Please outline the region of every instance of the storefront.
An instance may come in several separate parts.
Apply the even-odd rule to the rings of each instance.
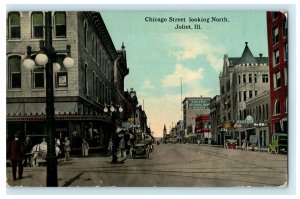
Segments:
[[[81,150],[82,139],[85,138],[88,142],[91,148],[97,149],[106,148],[108,145],[111,134],[111,122],[110,117],[106,116],[94,115],[84,115],[65,114],[61,115],[55,115],[55,138],[60,139],[61,145],[66,137],[70,138],[71,145],[72,147],[72,151]],[[20,131],[22,136],[21,135],[21,139],[25,139],[28,135],[31,139],[33,144],[37,144],[41,142],[43,137],[47,139],[48,135],[46,133],[46,115],[39,115],[19,116],[13,115],[15,116],[7,116],[7,139],[9,140],[13,139],[15,132]]]

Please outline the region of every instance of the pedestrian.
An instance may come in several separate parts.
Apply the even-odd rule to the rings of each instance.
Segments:
[[[125,147],[125,145],[124,136],[123,136],[120,141],[119,143],[119,147],[121,152],[121,156],[122,158],[124,153]]]
[[[12,170],[13,180],[17,180],[16,176],[17,170],[17,166],[18,168],[18,179],[22,179],[23,171],[23,166],[22,162],[24,154],[24,144],[21,142],[20,137],[20,132],[18,131],[15,135],[15,136],[14,140],[13,140],[8,143],[7,150],[7,157],[9,158],[11,162]]]
[[[30,165],[28,166],[31,166],[31,151],[33,146],[29,136],[28,135],[25,139],[24,144],[24,151],[25,155],[24,153],[25,158],[24,165],[26,166]]]
[[[61,153],[61,148],[60,147],[61,143],[59,138],[57,138],[59,137],[55,138],[55,145],[56,157],[59,158],[61,157],[58,157],[62,155],[60,155]]]
[[[82,143],[82,156],[88,156],[89,146],[88,142],[83,138]]]
[[[109,142],[108,148],[110,152],[112,152],[113,142],[112,144],[112,139],[110,139]]]
[[[66,138],[65,136],[65,142],[63,143],[64,145],[65,159],[65,161],[69,161],[70,159],[70,152],[71,150],[70,141],[67,136]]]
[[[247,150],[247,138],[246,138],[242,140],[242,151],[245,150]]]

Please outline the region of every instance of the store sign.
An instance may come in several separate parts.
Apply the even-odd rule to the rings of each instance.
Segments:
[[[208,107],[210,104],[210,99],[202,99],[200,100],[189,100],[188,103],[188,109],[204,109],[208,108]]]
[[[128,118],[128,122],[132,123],[136,122],[135,123],[139,122],[139,118]]]

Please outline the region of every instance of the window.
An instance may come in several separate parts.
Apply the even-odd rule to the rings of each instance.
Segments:
[[[284,60],[287,60],[288,58],[288,45],[287,41],[284,45]]]
[[[278,12],[272,12],[272,19],[275,20],[278,16]]]
[[[99,44],[99,49],[98,50],[100,51],[97,51],[97,55],[98,53],[97,58],[98,58],[97,61],[98,66],[99,65],[101,65],[102,54],[101,51],[102,53],[101,44]],[[100,67],[101,67],[102,66],[100,66]]]
[[[268,83],[268,74],[263,74],[262,77],[262,82],[264,83]]]
[[[247,75],[243,74],[243,83],[246,83],[246,76]]]
[[[257,83],[257,74],[254,74],[254,83]]]
[[[87,23],[85,21],[84,26],[84,43],[85,49],[87,46],[87,29],[88,31],[87,27]]]
[[[259,91],[255,91],[255,96],[257,96],[258,92]]]
[[[279,88],[281,84],[280,85],[281,81],[280,83],[281,78],[280,71],[279,71],[275,73],[274,74],[274,89],[275,89]]]
[[[84,78],[85,90],[85,94],[88,94],[88,89],[87,76],[87,70],[88,66],[89,65],[85,64],[84,71]]]
[[[239,99],[239,102],[241,102],[241,92],[239,92],[239,97],[238,95]]]
[[[65,55],[58,55],[57,58],[56,63],[60,64],[61,68],[56,74],[56,79],[55,84],[56,88],[61,87],[68,87],[68,73],[66,68],[64,67],[63,62],[63,61],[65,57]]]
[[[287,114],[288,110],[288,97],[286,97],[285,104],[285,111]]]
[[[238,84],[241,84],[241,77],[242,76],[238,75]]]
[[[97,40],[96,38],[95,45],[95,56],[96,64],[98,64],[98,47]]]
[[[93,77],[92,81],[93,79],[92,88],[92,95],[94,100],[96,100],[96,74],[94,70],[93,72]]]
[[[43,13],[41,12],[33,12],[32,15],[32,38],[43,38]]]
[[[91,49],[92,53],[92,57],[95,58],[95,47],[94,49],[95,43],[95,38],[93,34],[92,37],[92,48],[91,46],[92,50]]]
[[[253,90],[249,91],[249,98],[252,98],[253,96],[253,91],[251,91]]]
[[[276,99],[274,106],[274,115],[276,115],[280,114],[280,102],[277,100]]]
[[[32,72],[32,88],[35,89],[41,89],[45,87],[45,80],[44,67],[38,67],[40,68],[35,68]]]
[[[284,71],[285,85],[288,85],[288,77],[287,66],[286,68],[285,66]]]
[[[278,31],[278,27],[276,27],[272,29],[272,35],[273,41],[273,45],[279,42],[279,36]]]
[[[283,34],[284,36],[288,36],[288,23],[286,19],[284,21],[283,30]]]
[[[20,38],[20,14],[17,12],[10,12],[8,16],[8,24],[9,28],[8,29],[9,33],[8,31],[8,36],[11,40],[12,39]]]
[[[21,57],[19,56],[10,56],[8,59],[8,74],[9,72],[8,79],[8,88],[12,89],[21,88]]]
[[[247,99],[247,91],[244,91],[243,95],[244,93],[243,98],[245,102]]]
[[[252,83],[252,74],[249,74],[249,83]]]
[[[99,87],[99,78],[100,77],[96,76],[95,89],[95,95],[96,101],[99,101],[99,91],[98,93]]]
[[[274,51],[273,54],[273,64],[274,66],[278,64],[279,64],[279,50],[278,49]]]
[[[104,90],[105,86],[103,82],[102,81],[101,92],[101,98],[102,102],[105,102],[105,95]]]
[[[66,13],[64,12],[55,12],[54,18],[55,22],[54,20],[55,26],[54,24],[55,30],[55,36],[58,38],[66,38]]]

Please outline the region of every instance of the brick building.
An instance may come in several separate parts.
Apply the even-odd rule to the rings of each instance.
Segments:
[[[271,122],[270,129],[271,133],[288,133],[288,125],[287,121],[288,113],[288,26],[287,13],[281,12],[267,12],[267,28],[268,38],[269,60],[269,69],[271,81],[270,82],[270,108]]]
[[[57,61],[61,66],[61,70],[53,74],[54,83],[55,117],[55,136],[62,139],[66,136],[70,138],[73,149],[80,148],[82,138],[86,138],[90,143],[90,147],[95,147],[102,148],[107,146],[110,137],[111,129],[111,115],[103,111],[105,104],[110,104],[113,98],[122,105],[123,95],[119,93],[123,88],[124,77],[128,74],[125,52],[123,45],[121,51],[117,51],[114,46],[110,36],[101,17],[100,13],[96,12],[52,12],[53,40],[53,47],[57,50],[61,50],[65,49],[67,44],[71,46],[71,56],[75,62],[73,68],[68,69],[64,68],[62,61],[66,54],[57,54]],[[33,50],[39,50],[39,41],[45,39],[44,22],[45,12],[39,12],[17,11],[7,13],[7,88],[7,101],[6,105],[7,113],[7,138],[10,139],[18,129],[20,130],[23,136],[30,136],[35,143],[40,142],[42,136],[47,138],[45,126],[45,88],[46,82],[44,69],[40,67],[30,71],[26,70],[22,65],[26,50],[26,46],[31,46]],[[118,119],[121,120],[122,116],[121,114]],[[120,77],[115,80],[114,76]]]

